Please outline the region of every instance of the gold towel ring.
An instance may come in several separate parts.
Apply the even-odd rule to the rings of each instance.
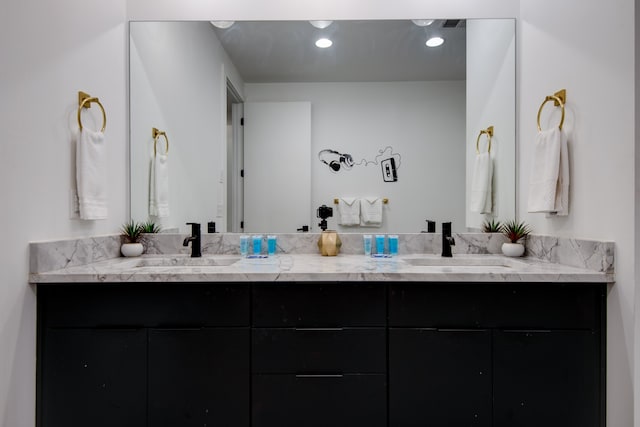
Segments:
[[[488,146],[487,153],[490,153],[491,147],[491,139],[493,135],[494,131],[494,127],[490,125],[487,129],[483,130],[481,130],[477,138],[476,145],[476,151],[478,155],[480,153],[479,148],[480,137],[484,134],[488,135],[487,136],[488,142]]]
[[[541,113],[545,104],[550,101],[553,101],[555,106],[561,106],[561,119],[559,125],[559,129],[561,130],[564,122],[565,114],[565,107],[564,107],[566,100],[566,90],[562,90],[557,92],[554,95],[546,96],[542,104],[540,105],[537,116],[537,126],[539,131],[542,131],[540,123],[540,119]]]
[[[79,105],[77,113],[77,118],[80,131],[83,129],[81,118],[81,112],[83,108],[90,108],[91,103],[96,103],[100,108],[102,113],[103,119],[103,124],[100,132],[104,132],[106,125],[106,113],[104,108],[97,97],[93,97],[83,92],[79,92]]]
[[[168,154],[169,147],[169,143],[168,138],[165,131],[160,131],[156,128],[152,128],[152,134],[154,141],[154,157],[156,156],[157,152],[157,143],[160,136],[164,136],[166,142],[165,147],[165,154]]]

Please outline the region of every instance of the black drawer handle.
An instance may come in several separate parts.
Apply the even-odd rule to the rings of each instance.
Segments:
[[[343,374],[296,374],[295,377],[298,378],[343,378]]]
[[[339,327],[337,328],[295,328],[296,331],[303,331],[301,332],[308,331],[329,332],[336,331],[342,331],[345,329],[340,327]]]
[[[524,329],[526,330],[505,330],[502,332],[507,333],[551,333],[551,330],[528,330]]]

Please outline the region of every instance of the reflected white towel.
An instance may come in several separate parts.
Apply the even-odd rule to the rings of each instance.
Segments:
[[[542,212],[563,215],[568,215],[569,183],[569,169],[568,146],[565,134],[558,127],[539,132],[536,138],[529,186],[528,207],[528,212]]]
[[[108,214],[107,203],[107,163],[105,142],[103,133],[94,131],[85,128],[79,131],[78,140],[76,146],[76,176],[80,218],[88,220],[102,219],[106,219]]]
[[[382,208],[383,206],[381,197],[366,197],[361,200],[360,206],[361,218],[360,226],[380,227],[382,224]]]
[[[360,200],[355,198],[349,197],[343,197],[338,200],[338,220],[339,225],[347,226],[360,225]]]
[[[474,166],[473,180],[471,184],[471,193],[470,208],[471,212],[482,213],[492,213],[492,177],[493,173],[492,164],[492,159],[490,153],[485,152],[476,155]]]
[[[149,215],[160,218],[169,216],[169,189],[168,166],[168,155],[164,154],[157,154],[151,161],[150,183],[149,200]]]

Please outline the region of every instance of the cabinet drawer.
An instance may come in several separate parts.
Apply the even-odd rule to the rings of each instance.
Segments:
[[[350,375],[318,376],[282,375],[252,375],[252,427],[270,427],[274,426],[285,427],[342,427],[365,426],[370,427],[387,426],[386,375]]]
[[[261,328],[252,330],[252,369],[255,373],[386,373],[386,328],[362,328],[358,329],[340,328],[268,329]]]
[[[397,283],[389,286],[389,326],[396,327],[467,328],[560,329],[600,329],[601,314],[605,296],[603,285],[523,283],[517,284],[406,283]]]
[[[135,284],[93,285],[89,284],[73,285],[49,285],[38,288],[39,313],[47,326],[54,327],[169,326],[199,327],[204,326],[249,326],[250,312],[249,284],[214,284],[182,283],[180,284]]]
[[[383,284],[333,283],[329,284],[305,283],[270,284],[258,285],[253,286],[253,325],[259,327],[349,327],[353,326],[372,327],[384,327],[386,323],[386,288]]]

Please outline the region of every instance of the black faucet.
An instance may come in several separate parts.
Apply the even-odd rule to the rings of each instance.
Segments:
[[[191,236],[184,239],[183,246],[188,246],[189,242],[192,242],[192,250],[191,257],[201,257],[201,225],[198,223],[185,223],[192,226],[192,231]]]
[[[451,229],[451,222],[442,222],[442,257],[452,257],[451,246],[455,246],[455,241],[452,236]]]

